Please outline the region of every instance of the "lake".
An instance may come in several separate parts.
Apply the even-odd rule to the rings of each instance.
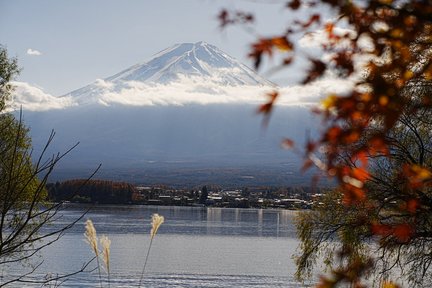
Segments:
[[[307,287],[311,285],[298,283],[293,277],[295,266],[292,259],[298,245],[293,221],[296,211],[280,210],[241,209],[190,207],[131,206],[96,206],[75,226],[64,235],[59,241],[45,249],[39,260],[43,259],[43,263],[34,275],[37,280],[50,273],[54,275],[68,273],[78,270],[87,261],[91,259],[93,255],[88,245],[84,240],[85,220],[91,218],[100,237],[103,233],[111,239],[111,287],[137,287],[150,240],[150,220],[153,212],[164,216],[165,220],[154,239],[148,261],[142,287]],[[97,271],[80,273],[61,283],[61,287],[100,287]],[[85,210],[85,206],[71,204],[53,226],[47,229],[53,229],[58,225],[70,222]],[[2,271],[2,276],[6,279],[23,270],[9,268],[7,272]],[[18,283],[15,287],[40,287],[40,285]],[[102,275],[103,287],[108,287],[106,275],[103,270]]]

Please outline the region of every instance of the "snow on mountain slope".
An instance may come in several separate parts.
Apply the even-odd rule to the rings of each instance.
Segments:
[[[271,83],[258,75],[252,70],[214,46],[204,42],[198,42],[196,43],[189,43],[177,44],[156,54],[150,61],[133,66],[113,76],[109,77],[105,80],[110,82],[117,83],[124,81],[134,81],[164,83],[168,83],[179,79],[179,75],[194,76],[198,76],[210,78],[218,78],[220,84],[227,85],[271,85]]]
[[[214,46],[204,42],[198,42],[196,43],[189,43],[177,44],[156,54],[152,59],[144,63],[135,65],[115,75],[93,83],[77,90],[73,91],[65,96],[71,96],[75,98],[80,98],[87,102],[91,99],[98,101],[100,94],[108,92],[117,92],[139,85],[164,85],[191,80],[195,83],[204,83],[209,86],[231,87],[242,86],[274,86],[274,84],[258,75],[254,71]]]

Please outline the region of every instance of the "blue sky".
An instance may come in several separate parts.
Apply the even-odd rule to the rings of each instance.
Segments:
[[[154,54],[176,43],[204,41],[211,43],[248,65],[252,63],[247,59],[248,45],[259,35],[267,35],[282,31],[284,26],[290,21],[290,14],[284,7],[284,1],[269,1],[213,0],[124,0],[77,0],[73,1],[59,0],[45,0],[35,1],[15,0],[11,1],[0,0],[0,44],[6,46],[11,56],[16,56],[23,70],[18,80],[36,86],[53,95],[62,95],[92,82],[96,79],[112,75],[134,64],[146,61]],[[243,9],[255,13],[257,18],[256,30],[252,34],[241,27],[232,27],[224,31],[219,29],[216,17],[222,7]]]

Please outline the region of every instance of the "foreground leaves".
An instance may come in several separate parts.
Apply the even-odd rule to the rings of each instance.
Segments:
[[[325,59],[309,58],[310,65],[301,84],[311,83],[329,72],[345,78],[350,77],[355,81],[354,88],[345,95],[329,95],[323,102],[319,111],[323,119],[323,132],[320,138],[308,141],[305,150],[305,169],[315,165],[328,176],[336,178],[339,184],[338,191],[342,196],[337,200],[348,208],[361,207],[367,212],[357,225],[367,229],[354,235],[359,238],[341,238],[352,248],[352,244],[365,239],[375,239],[385,255],[394,253],[393,247],[412,249],[426,262],[417,262],[408,256],[410,266],[419,263],[422,267],[421,272],[411,274],[421,277],[428,273],[429,262],[426,251],[432,241],[432,193],[429,188],[432,179],[431,144],[432,73],[432,1],[393,1],[384,0],[350,1],[324,0],[320,1],[293,0],[287,2],[285,8],[294,11],[301,11],[321,5],[328,5],[339,15],[334,21],[323,21],[321,13],[313,13],[301,20],[294,20],[285,32],[276,37],[260,38],[253,43],[249,54],[258,70],[264,59],[278,53],[283,56],[281,66],[290,66],[299,52],[293,40],[315,30],[323,31],[326,39],[321,48],[329,57]],[[358,249],[348,249],[340,259],[331,259],[342,264],[337,268],[333,268],[331,277],[323,278],[319,287],[333,287],[342,282],[351,283],[353,287],[362,287],[361,280],[367,273],[368,258],[352,259]],[[279,93],[271,92],[270,99],[258,109],[268,119]],[[349,27],[350,32],[336,33],[337,26]],[[241,23],[246,21],[224,21],[222,26]],[[384,282],[383,287],[397,287],[391,282]],[[285,140],[283,145],[290,148],[295,144]],[[365,38],[369,44],[364,46]],[[419,279],[409,279],[415,282]]]

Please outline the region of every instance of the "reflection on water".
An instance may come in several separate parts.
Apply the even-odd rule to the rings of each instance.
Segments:
[[[112,270],[111,287],[132,287],[137,285],[149,242],[150,218],[153,213],[159,213],[165,217],[165,222],[160,228],[154,241],[148,263],[144,287],[305,287],[293,280],[295,268],[291,258],[298,244],[293,223],[293,217],[297,212],[282,210],[208,208],[141,206],[97,206],[92,209],[79,224],[74,227],[59,241],[47,249],[43,255],[44,262],[36,277],[42,277],[47,273],[67,273],[79,269],[84,262],[92,258],[91,251],[83,240],[84,225],[85,219],[92,219],[99,235],[106,234],[112,240],[111,253],[111,264]],[[82,273],[63,284],[64,287],[98,287],[97,273]],[[86,206],[70,205],[56,224],[51,229],[57,225],[71,222],[85,210]],[[11,273],[20,272],[15,270]]]
[[[203,235],[236,236],[277,237],[296,237],[295,230],[293,223],[293,216],[298,212],[287,210],[239,209],[215,208],[189,207],[144,206],[95,206],[85,217],[85,219],[91,219],[98,227],[99,233],[112,234],[136,234],[147,233],[152,213],[159,213],[165,217],[165,222],[158,233],[169,234]],[[57,224],[65,224],[70,222],[81,213],[86,210],[87,206],[71,205],[64,213],[62,218],[58,220]],[[82,226],[78,225],[69,231],[69,233],[82,233],[83,230]]]

